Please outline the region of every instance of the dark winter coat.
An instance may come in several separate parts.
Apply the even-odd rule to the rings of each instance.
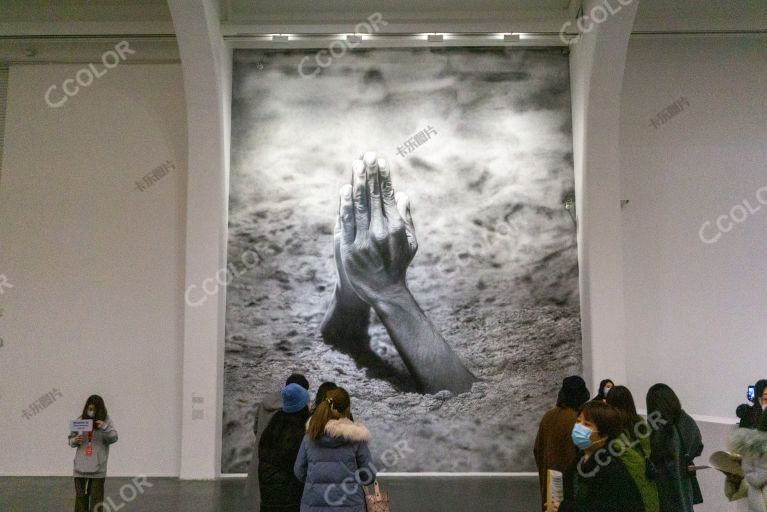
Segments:
[[[763,412],[761,405],[758,402],[753,405],[749,407],[745,410],[743,415],[740,420],[739,425],[740,428],[744,428],[755,429],[760,419]]]
[[[582,451],[566,470],[563,476],[564,498],[559,507],[559,512],[644,512],[645,508],[642,496],[634,481],[622,462],[619,458],[613,457],[606,450],[598,456],[594,455],[584,462],[584,455]],[[599,465],[598,460],[604,463]]]
[[[572,408],[557,406],[546,413],[542,418],[536,438],[534,448],[534,455],[539,474],[539,481],[542,501],[545,502],[546,494],[547,470],[555,470],[564,473],[576,456],[577,450],[572,441],[571,433],[577,419],[578,414],[576,410]]]
[[[309,414],[308,408],[295,413],[287,413],[281,410],[275,413],[261,436],[258,453],[259,458],[258,471],[261,500],[260,512],[299,512],[303,488],[303,483],[296,478],[293,472],[295,461],[305,433],[305,424]]]
[[[697,477],[686,469],[692,464],[694,458],[700,456],[703,450],[703,445],[700,431],[694,420],[683,410],[676,424],[669,422],[653,432],[651,438],[651,458],[658,472],[657,482],[661,512],[693,512],[693,505],[702,503],[703,499]]]
[[[322,436],[316,441],[305,435],[294,468],[295,476],[305,483],[300,512],[361,512],[365,511],[363,485],[368,485],[375,480],[376,470],[372,463],[368,443],[371,435],[365,426],[347,419],[329,420]]]
[[[274,414],[282,408],[282,400],[281,391],[278,390],[264,397],[260,403],[256,404],[253,427],[254,439],[253,450],[249,466],[247,479],[245,489],[245,495],[249,498],[247,502],[250,509],[256,511],[260,510],[260,494],[258,478],[258,462],[259,460],[258,449],[261,436]]]

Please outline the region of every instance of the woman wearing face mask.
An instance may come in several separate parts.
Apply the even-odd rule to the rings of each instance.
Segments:
[[[608,393],[614,386],[613,381],[609,379],[605,379],[600,382],[599,390],[597,394],[592,400],[598,400],[605,401]]]
[[[644,504],[640,493],[634,481],[619,458],[611,453],[611,444],[621,433],[621,416],[615,408],[600,401],[590,401],[582,407],[572,433],[572,441],[580,450],[579,455],[563,475],[564,498],[561,503],[557,502],[548,505],[548,512],[645,512]]]
[[[69,445],[76,449],[74,461],[74,477],[76,494],[75,507],[75,512],[93,512],[98,505],[102,503],[104,496],[104,485],[106,476],[109,451],[109,446],[118,440],[118,434],[109,416],[103,399],[98,395],[91,395],[86,402],[81,415],[78,420],[93,420],[93,431],[84,433],[70,432],[69,437]]]

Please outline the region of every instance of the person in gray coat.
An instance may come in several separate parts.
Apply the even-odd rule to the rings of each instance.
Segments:
[[[102,504],[104,497],[104,489],[110,445],[118,441],[118,433],[108,415],[104,400],[98,395],[91,395],[87,400],[82,413],[78,420],[93,419],[93,431],[85,433],[70,432],[68,438],[70,447],[76,448],[73,473],[76,493],[75,506],[75,512],[93,512],[98,505]]]
[[[252,510],[260,510],[261,502],[258,473],[259,459],[259,452],[258,447],[263,433],[270,421],[277,411],[281,411],[283,406],[282,397],[282,388],[269,394],[263,398],[261,402],[256,404],[256,408],[254,420],[253,431],[255,437],[252,451],[252,455],[248,470],[248,475],[245,487],[245,495],[248,499],[249,504]],[[310,387],[307,378],[301,374],[293,373],[286,381],[285,385],[295,384],[299,385],[308,391]]]
[[[372,462],[368,445],[371,435],[365,426],[350,419],[351,413],[350,397],[344,389],[339,387],[328,391],[325,398],[317,407],[307,425],[307,433],[302,442],[294,467],[295,476],[304,483],[300,512],[362,512],[366,509],[363,486],[375,482],[376,470]]]

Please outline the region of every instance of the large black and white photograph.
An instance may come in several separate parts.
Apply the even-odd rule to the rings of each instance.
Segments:
[[[317,66],[316,50],[238,50],[234,52],[228,254],[231,280],[226,289],[225,361],[222,460],[222,473],[246,473],[253,453],[253,428],[257,405],[280,390],[289,374],[306,374],[312,395],[325,380],[349,390],[355,418],[372,432],[371,449],[380,470],[404,472],[503,472],[536,470],[531,449],[541,411],[549,408],[564,376],[582,373],[582,361],[575,215],[564,206],[574,195],[569,63],[561,49],[478,48],[369,49],[348,51],[325,66]],[[381,461],[380,455],[393,446],[403,447],[398,457]]]

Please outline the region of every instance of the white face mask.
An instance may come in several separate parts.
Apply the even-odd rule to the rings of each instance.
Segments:
[[[612,388],[604,387],[603,389],[602,396],[605,397],[606,397],[608,393],[611,389]]]
[[[93,418],[95,415],[95,411],[91,410],[88,410],[86,413],[89,418]]]

